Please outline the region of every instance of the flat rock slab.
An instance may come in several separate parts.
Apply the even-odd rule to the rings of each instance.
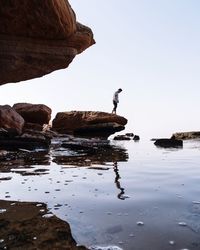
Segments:
[[[125,125],[127,124],[127,119],[121,116],[104,112],[86,111],[72,111],[70,112],[61,112],[57,113],[56,117],[52,122],[52,130],[59,132],[57,133],[69,134],[73,134],[77,136],[98,137],[106,138],[110,135],[125,129]]]
[[[15,250],[20,249],[20,250],[47,249],[84,250],[88,249],[82,246],[77,246],[76,242],[72,236],[70,227],[68,223],[61,220],[52,214],[48,212],[46,204],[42,203],[18,202],[12,201],[8,201],[0,200],[0,249],[11,249]]]

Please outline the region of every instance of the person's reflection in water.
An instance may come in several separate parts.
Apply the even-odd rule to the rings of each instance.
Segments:
[[[117,162],[115,162],[113,163],[114,167],[115,168],[113,168],[116,175],[115,180],[116,187],[120,190],[120,192],[117,196],[119,199],[124,200],[129,197],[124,196],[124,188],[122,188],[120,183],[119,180],[121,178],[119,174],[119,171]]]

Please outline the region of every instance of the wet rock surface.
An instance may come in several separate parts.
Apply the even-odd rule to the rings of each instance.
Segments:
[[[48,0],[39,1],[31,0],[21,0],[20,2],[16,0],[2,0],[1,3],[2,8],[0,8],[0,85],[5,83],[22,81],[42,76],[56,70],[68,67],[76,55],[80,53],[90,46],[94,44],[93,34],[91,29],[77,22],[75,14],[67,0],[56,0],[52,1]]]
[[[50,145],[51,141],[50,137],[41,132],[33,131],[29,131],[24,133],[20,135],[14,135],[7,130],[2,131],[1,129],[0,138],[0,149],[3,150],[10,150],[10,151],[14,150],[25,149],[29,150],[42,149],[48,149]]]
[[[72,236],[70,227],[68,223],[61,220],[48,211],[46,205],[43,203],[32,203],[24,202],[8,201],[0,200],[0,249],[25,249],[23,250],[32,249],[61,249],[66,250],[70,249],[75,250],[86,250],[86,248],[81,246],[77,246],[76,242]]]
[[[110,135],[114,133],[125,129],[125,126],[127,122],[127,119],[123,117],[117,115],[104,112],[84,111],[72,111],[70,112],[59,112],[56,116],[52,122],[52,130],[56,131],[60,133],[69,133],[73,134],[77,136],[81,136],[102,137],[106,138]]]
[[[154,143],[156,146],[163,147],[167,147],[165,148],[172,147],[183,147],[183,141],[181,140],[176,139],[172,138],[168,139],[169,138],[162,138],[160,139],[156,139]]]
[[[141,138],[137,135],[132,134],[134,133],[127,133],[124,135],[118,135],[113,138],[115,140],[123,141],[123,140],[127,141],[126,140],[130,141],[129,140],[139,141],[140,139]]]
[[[106,140],[89,139],[77,138],[72,139],[71,137],[67,138],[66,137],[62,138],[53,138],[50,148],[46,149],[29,150],[20,149],[8,151],[4,150],[0,150],[0,172],[17,171],[23,175],[31,175],[46,174],[45,170],[36,173],[34,170],[30,171],[31,166],[38,165],[42,165],[46,166],[50,165],[52,161],[59,165],[80,166],[90,166],[94,164],[101,164],[103,165],[109,162],[113,162],[128,161],[128,154],[126,149],[111,143],[110,141]],[[14,166],[15,170],[12,170]],[[19,169],[23,168],[23,170]]]
[[[100,164],[104,165],[104,164],[109,162],[128,161],[128,156],[126,148],[121,147],[111,144],[109,140],[86,139],[79,139],[72,141],[67,141],[62,142],[60,146],[57,145],[52,152],[53,162],[63,165],[89,166],[93,164]],[[62,155],[66,148],[68,151],[68,155]]]

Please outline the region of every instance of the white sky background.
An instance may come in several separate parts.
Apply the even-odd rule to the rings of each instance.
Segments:
[[[45,104],[52,108],[54,117],[57,112],[75,110],[93,110],[110,112],[112,108],[112,100],[113,92],[119,88],[124,90],[119,96],[120,101],[117,114],[124,116],[129,120],[126,131],[135,133],[148,138],[154,137],[171,136],[172,132],[183,131],[200,130],[200,117],[198,108],[200,107],[200,28],[200,0],[194,0],[83,0],[70,0],[71,5],[76,13],[78,21],[93,29],[96,44],[77,56],[67,69],[57,71],[43,77],[19,83],[2,85],[0,91],[0,105],[13,104],[18,102],[41,103]]]

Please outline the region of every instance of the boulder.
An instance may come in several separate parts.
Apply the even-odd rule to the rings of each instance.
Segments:
[[[174,133],[172,136],[173,138],[178,139],[183,139],[181,140],[189,139],[193,139],[200,138],[200,131],[193,131],[189,132],[184,132]]]
[[[63,134],[73,134],[79,136],[87,136],[92,137],[94,136],[107,138],[110,135],[116,132],[120,131],[124,129],[127,122],[127,119],[123,117],[117,115],[104,112],[84,111],[72,111],[70,112],[59,112],[56,116],[52,122],[52,130],[56,131]]]
[[[115,140],[131,140],[131,138],[129,136],[125,135],[118,135],[113,138]]]
[[[141,138],[137,135],[134,135],[133,140],[135,141],[139,141],[140,139]]]
[[[56,70],[68,67],[76,55],[82,52],[87,48],[95,43],[91,29],[77,22],[76,16],[69,3],[68,0],[44,0],[40,1],[32,0],[1,0],[0,17],[0,85],[11,82],[16,82],[30,79],[42,76]]]
[[[173,138],[167,139],[169,138],[163,138],[161,139],[157,139],[154,143],[156,146],[168,148],[169,147],[183,147],[183,142],[182,140],[178,140]]]
[[[51,118],[51,114],[52,110],[47,106],[43,104],[39,104],[21,103],[16,103],[18,104],[14,104],[13,107],[16,111],[18,113],[23,117],[27,125],[25,126],[28,126],[30,129],[31,124],[27,124],[28,123],[37,124],[42,126],[44,124],[48,124]],[[38,129],[40,130],[38,126],[37,131]]]
[[[8,105],[2,105],[4,106],[0,106],[0,128],[6,129],[6,132],[12,134],[21,134],[24,126],[24,120],[20,114],[15,111],[15,109],[14,109]]]
[[[129,137],[134,137],[134,133],[126,133],[125,135]]]

